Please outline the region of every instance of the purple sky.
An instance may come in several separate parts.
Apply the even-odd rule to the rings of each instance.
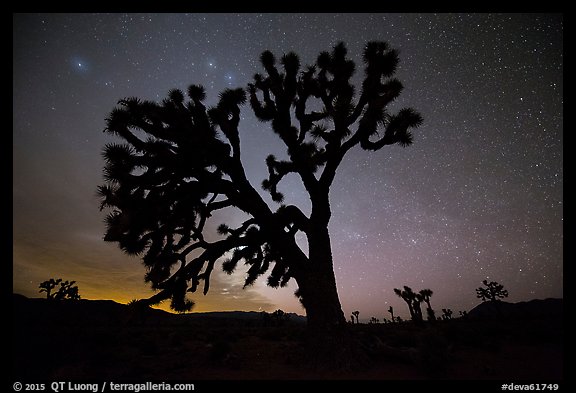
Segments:
[[[404,285],[433,289],[432,307],[467,311],[478,303],[474,291],[485,278],[503,283],[510,293],[509,301],[563,296],[563,24],[562,15],[518,14],[15,14],[13,20],[13,292],[38,297],[38,283],[53,276],[77,281],[83,298],[106,298],[124,302],[153,294],[144,283],[144,269],[137,258],[126,257],[115,245],[102,242],[104,213],[99,212],[95,188],[102,183],[102,149],[105,143],[119,140],[103,134],[104,120],[119,98],[131,96],[161,101],[170,89],[201,83],[207,88],[208,104],[214,104],[222,88],[246,86],[255,72],[261,72],[258,55],[268,48],[278,55],[291,51],[298,53],[303,64],[312,64],[320,51],[329,50],[339,41],[344,41],[358,66],[357,82],[361,76],[361,50],[367,41],[384,40],[400,50],[400,64],[397,76],[406,88],[392,109],[411,105],[423,115],[425,124],[415,131],[415,143],[406,149],[394,144],[374,153],[353,149],[341,165],[331,192],[333,215],[330,227],[338,288],[345,315],[359,309],[361,318],[385,317],[391,304],[403,318],[408,314],[404,303],[392,291]],[[193,294],[197,310],[282,310],[305,313],[293,295],[296,286],[277,290],[266,288],[264,278],[250,289],[242,291],[243,273],[230,276],[216,272],[209,295]],[[286,155],[283,145],[266,125],[255,120],[248,105],[244,107],[241,133],[244,164],[252,182],[257,187],[266,176],[265,157],[269,154]],[[288,178],[279,187],[288,202],[309,210],[309,202],[297,177]],[[214,219],[208,231],[223,222],[243,218],[234,211],[225,211]]]

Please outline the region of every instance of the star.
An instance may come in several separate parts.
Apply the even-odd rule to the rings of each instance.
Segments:
[[[315,62],[319,54],[343,39],[356,66],[354,78],[356,100],[360,95],[364,66],[361,53],[367,41],[383,40],[401,52],[396,77],[403,83],[402,95],[387,109],[390,116],[403,107],[413,107],[424,115],[424,124],[413,132],[414,140],[412,147],[386,146],[378,152],[351,149],[338,168],[330,193],[332,214],[329,226],[334,268],[341,302],[346,316],[353,310],[381,318],[390,305],[402,319],[407,315],[406,305],[393,294],[393,288],[433,289],[437,309],[469,310],[477,304],[475,290],[487,276],[507,287],[511,301],[563,296],[563,17],[551,14],[163,14],[161,18],[132,14],[43,14],[15,15],[13,26],[14,101],[13,108],[13,291],[36,297],[38,284],[57,272],[77,281],[85,297],[123,301],[150,296],[150,288],[143,284],[139,261],[102,242],[102,214],[93,192],[102,181],[103,158],[99,155],[105,144],[121,142],[101,133],[107,116],[121,98],[133,96],[145,100],[163,101],[169,89],[201,84],[206,88],[206,106],[216,105],[219,93],[227,88],[246,87],[256,73],[266,75],[259,56],[267,48],[275,54],[278,71],[283,72],[282,55],[294,50],[300,57],[301,70]],[[240,274],[213,278],[214,291],[195,299],[198,310],[241,309],[304,312],[293,293],[297,285],[291,281],[289,289],[269,289],[262,279],[243,292]],[[241,109],[241,150],[247,178],[261,195],[267,195],[259,186],[267,174],[266,155],[286,155],[286,148],[267,123],[257,121],[248,102]],[[292,174],[278,185],[287,202],[310,214],[310,200],[297,174]],[[219,223],[240,221],[244,214],[230,209],[206,223],[206,236],[213,236]],[[323,103],[310,96],[306,110],[322,111]],[[307,251],[305,235],[297,241]],[[383,294],[376,300],[368,294]]]

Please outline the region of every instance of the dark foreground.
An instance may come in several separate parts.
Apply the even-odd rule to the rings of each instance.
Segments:
[[[312,368],[307,365],[304,347],[306,332],[304,324],[292,320],[281,324],[256,318],[215,318],[168,314],[157,310],[144,310],[107,301],[51,302],[14,295],[14,327],[12,340],[13,366],[13,379],[27,381],[36,380],[100,380],[129,381],[212,380],[310,379],[400,380],[441,379],[527,381],[542,382],[561,381],[563,377],[563,329],[561,317],[520,317],[477,320],[469,319],[456,319],[419,327],[410,323],[350,325],[351,332],[370,355],[370,365],[347,371]]]

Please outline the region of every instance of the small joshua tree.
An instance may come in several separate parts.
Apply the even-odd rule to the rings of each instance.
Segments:
[[[453,319],[452,318],[453,311],[450,309],[442,309],[443,314],[442,318],[445,320]]]
[[[422,296],[420,294],[416,293],[408,286],[404,286],[402,290],[395,288],[393,291],[407,303],[412,320],[416,323],[422,323],[422,314],[420,304],[423,300]]]
[[[485,288],[480,287],[476,289],[477,294],[477,298],[481,298],[483,302],[486,301],[496,302],[500,300],[500,298],[504,298],[508,297],[508,291],[504,289],[503,285],[496,282],[495,281],[489,282],[487,280],[483,280],[483,284],[487,287]]]
[[[388,311],[391,315],[391,321],[394,322],[395,320],[393,307],[391,305],[388,310]]]
[[[356,323],[359,324],[359,311],[356,311],[352,312],[352,314],[355,318],[356,319]]]
[[[51,279],[43,282],[39,284],[40,292],[41,293],[46,291],[47,299],[62,300],[66,299],[71,300],[79,300],[80,298],[78,287],[74,285],[77,282],[73,281],[64,281],[60,278],[58,279]],[[52,292],[59,284],[60,286],[56,292]]]
[[[39,285],[40,290],[39,293],[46,292],[46,295],[47,299],[51,299],[53,296],[52,291],[59,285],[62,280],[63,279],[58,279],[56,280],[52,278],[51,279],[43,282]]]
[[[433,291],[429,289],[421,289],[419,293],[424,302],[426,303],[427,307],[426,312],[427,310],[427,317],[428,321],[433,322],[436,320],[435,313],[430,304],[430,298],[433,294]]]

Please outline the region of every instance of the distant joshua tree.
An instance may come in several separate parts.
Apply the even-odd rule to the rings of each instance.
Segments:
[[[391,321],[394,322],[395,320],[394,314],[394,310],[392,306],[390,306],[388,310],[388,311],[391,315]]]
[[[64,281],[60,278],[56,280],[52,278],[51,279],[43,282],[39,284],[40,293],[46,292],[47,299],[60,300],[79,300],[80,298],[78,286],[73,285],[77,282],[73,281]],[[59,284],[60,286],[56,292],[53,292],[54,289],[58,287]]]
[[[370,322],[372,324],[378,324],[380,322],[379,319],[378,319],[375,317],[371,317]]]
[[[354,319],[355,321],[354,316],[355,315],[350,315],[350,320],[351,324],[354,324]]]
[[[431,307],[430,302],[430,298],[433,294],[433,291],[430,289],[423,289],[418,292],[425,303],[426,303],[427,307],[426,312],[427,310],[427,320],[433,323],[436,319],[434,310]]]
[[[450,309],[442,309],[443,313],[442,319],[447,320],[452,319],[452,317],[453,311]]]
[[[52,294],[52,290],[63,280],[61,279],[56,279],[58,280],[51,279],[40,283],[39,287],[40,289],[39,293],[46,292],[47,298],[47,299],[51,299],[53,295]]]
[[[480,287],[476,289],[477,294],[477,298],[481,298],[483,302],[488,301],[495,302],[500,301],[500,298],[508,297],[508,291],[504,289],[503,285],[500,284],[494,281],[490,282],[483,280],[483,284],[487,287],[485,288]]]
[[[416,293],[408,286],[404,286],[402,290],[395,288],[393,291],[407,303],[412,320],[417,323],[422,323],[422,314],[420,304],[423,299],[421,295]]]
[[[355,311],[353,313],[352,311],[352,315],[356,318],[356,323],[359,324],[359,311]]]
[[[413,301],[415,297],[415,294],[410,287],[404,286],[404,290],[399,289],[395,288],[394,289],[395,294],[403,299],[406,303],[409,309],[409,312],[412,319],[414,319]]]
[[[460,318],[463,318],[464,319],[468,317],[468,312],[466,311],[459,311]]]

